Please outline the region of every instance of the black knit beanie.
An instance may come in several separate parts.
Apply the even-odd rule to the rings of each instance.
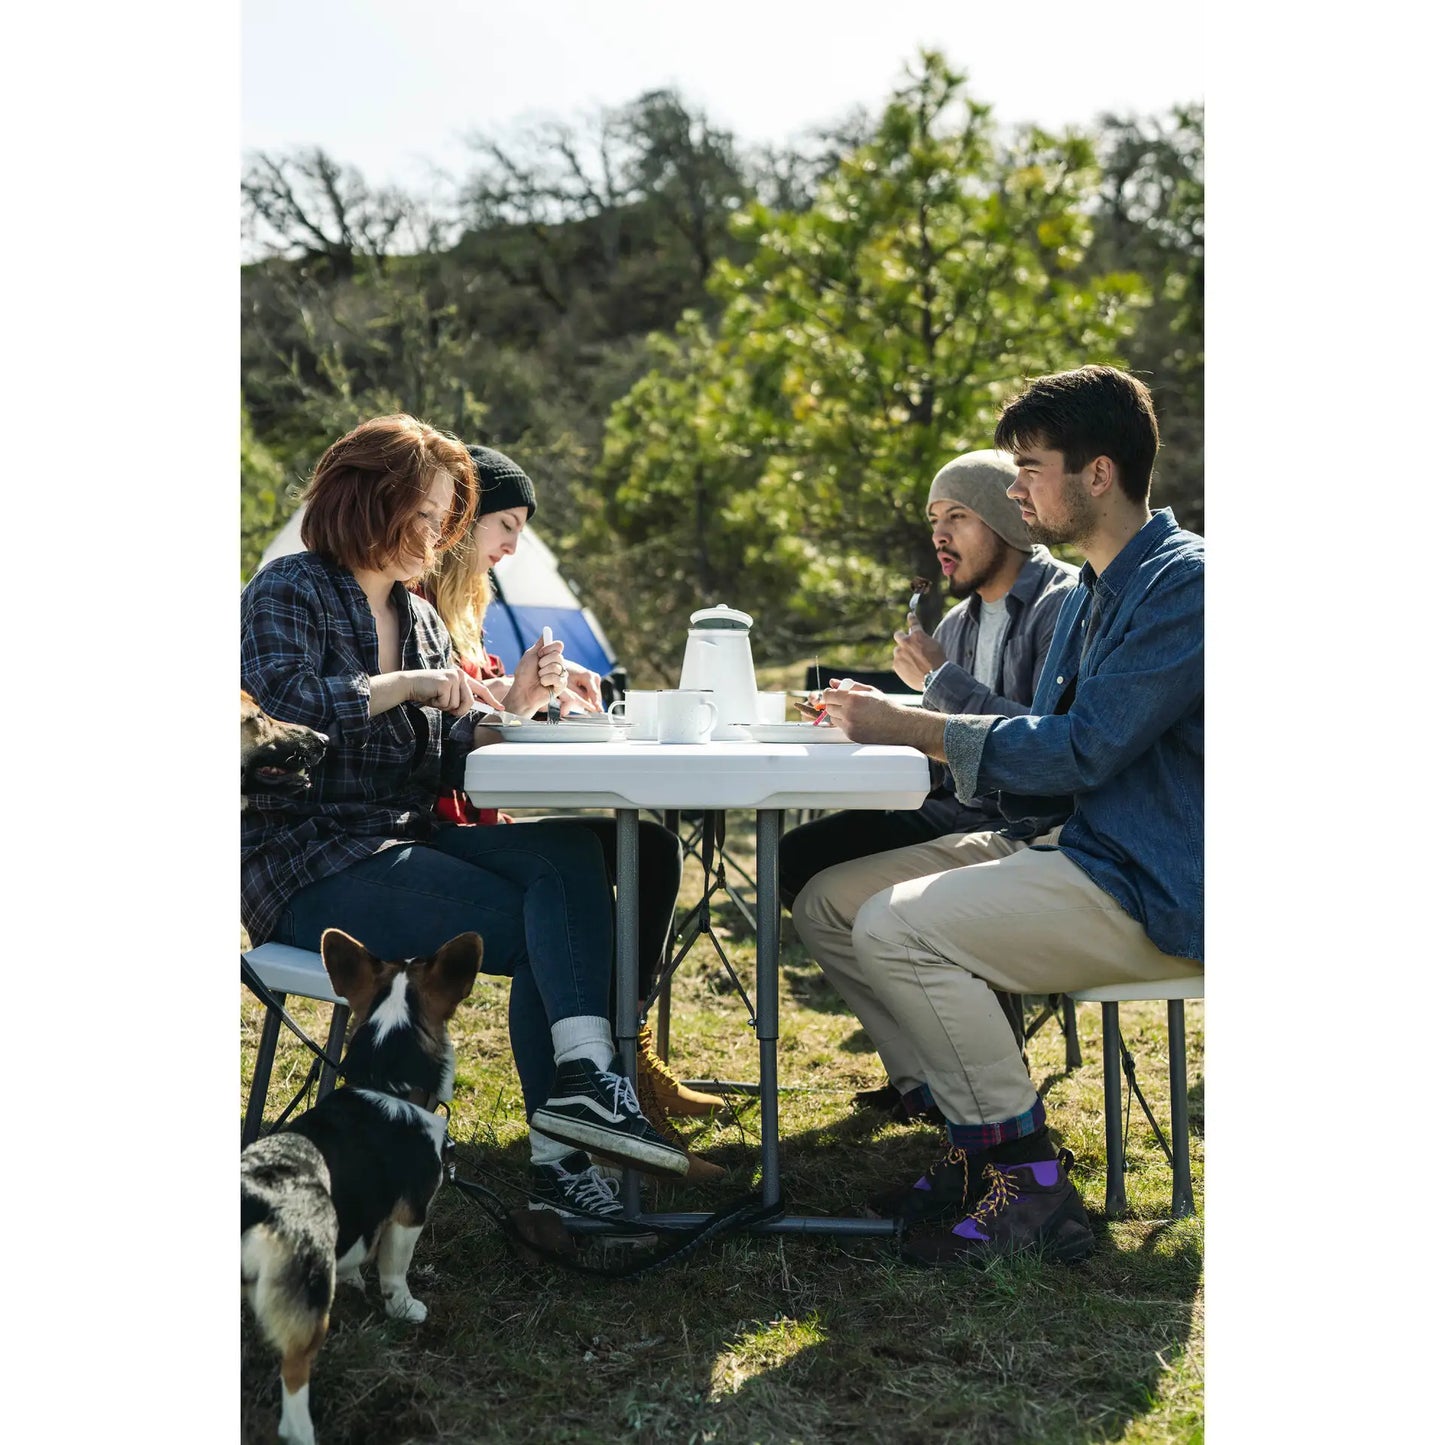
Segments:
[[[477,517],[524,505],[530,521],[536,510],[535,492],[530,478],[514,461],[499,451],[483,446],[467,447],[476,472],[478,487]]]

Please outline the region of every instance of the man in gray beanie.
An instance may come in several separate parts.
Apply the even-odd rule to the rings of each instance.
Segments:
[[[934,477],[927,503],[927,518],[948,594],[957,601],[930,637],[911,616],[909,630],[895,633],[894,670],[906,685],[923,693],[923,707],[948,715],[963,713],[1017,715],[1027,713],[1063,601],[1075,584],[1078,570],[1031,541],[1017,504],[1005,494],[1018,473],[1010,455],[978,449],[949,461]],[[947,770],[935,764],[935,787],[919,809],[885,811],[846,810],[815,819],[789,831],[781,840],[779,866],[781,895],[789,907],[806,884],[824,869],[953,834],[1000,830],[1006,823],[992,797],[958,798]],[[890,1084],[855,1095],[855,1105],[885,1109],[899,1119],[933,1120],[929,1101],[902,1099]],[[1063,819],[1047,815],[1018,824],[1028,837],[1048,830]]]

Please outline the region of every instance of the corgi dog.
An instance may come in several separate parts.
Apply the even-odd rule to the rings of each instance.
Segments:
[[[346,1083],[286,1127],[251,1144],[241,1154],[242,1289],[264,1337],[281,1355],[282,1404],[279,1436],[293,1445],[313,1445],[315,1435],[308,1407],[311,1366],[326,1337],[335,1283],[361,1284],[361,1266],[375,1257],[387,1316],[421,1323],[427,1308],[409,1292],[406,1276],[429,1206],[442,1181],[446,1118],[434,1110],[451,1098],[456,1064],[446,1025],[474,985],[482,957],[482,940],[476,933],[459,934],[430,957],[385,963],[340,929],[330,928],[321,937],[321,955],[335,991],[349,1003],[353,1021],[341,1070]]]
[[[241,811],[247,809],[247,796],[268,793],[303,793],[310,785],[309,770],[321,760],[329,740],[325,735],[303,725],[283,723],[265,713],[250,694],[242,689],[240,694],[241,770]]]

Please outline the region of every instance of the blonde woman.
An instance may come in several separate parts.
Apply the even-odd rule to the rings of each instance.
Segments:
[[[524,470],[508,456],[486,446],[469,446],[476,473],[479,500],[469,533],[439,559],[418,590],[436,606],[452,640],[454,660],[464,669],[479,700],[498,709],[526,715],[546,704],[546,689],[539,687],[524,655],[512,679],[485,646],[485,613],[492,596],[489,571],[517,549],[520,537],[536,511],[535,488]],[[667,957],[682,869],[682,848],[675,833],[646,820],[639,826],[639,990],[647,995]],[[666,1116],[700,1116],[724,1105],[720,1097],[691,1090],[673,1077],[654,1049],[650,1028],[642,1028],[638,1041],[638,1095],[646,1114],[658,1130],[676,1141]],[[601,703],[600,680],[592,671],[569,664],[563,708],[597,711]],[[584,827],[598,839],[613,886],[616,881],[616,824],[611,817],[547,818],[549,824],[568,822]],[[508,820],[491,809],[478,809],[457,789],[440,796],[437,811],[454,822],[487,824]],[[703,1178],[723,1172],[715,1166],[694,1157],[689,1178]]]

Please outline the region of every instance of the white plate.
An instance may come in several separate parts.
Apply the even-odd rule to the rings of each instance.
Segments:
[[[530,720],[497,728],[500,738],[505,741],[533,743],[595,743],[625,741],[627,734],[625,728],[601,722],[573,722],[563,719],[554,725],[543,721]]]
[[[753,741],[772,743],[847,743],[851,742],[840,729],[826,724],[815,725],[809,722],[746,723],[747,730]]]

